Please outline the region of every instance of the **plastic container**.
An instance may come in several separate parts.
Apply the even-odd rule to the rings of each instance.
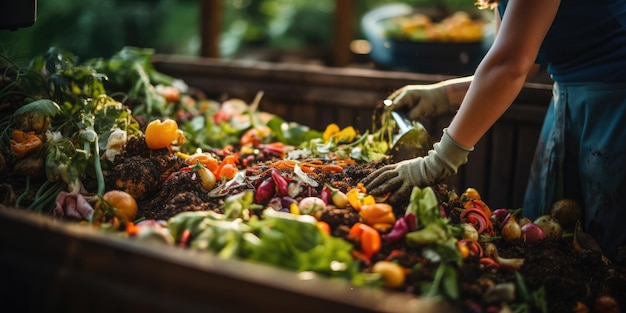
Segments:
[[[371,46],[370,59],[378,66],[383,69],[401,70],[420,73],[454,75],[468,75],[472,74],[491,44],[491,36],[485,35],[484,40],[473,42],[427,42],[408,40],[400,40],[386,37],[382,23],[389,18],[414,14],[418,12],[431,16],[438,16],[442,14],[436,10],[427,8],[419,11],[412,7],[404,4],[392,4],[382,6],[367,13],[362,20],[362,29]]]

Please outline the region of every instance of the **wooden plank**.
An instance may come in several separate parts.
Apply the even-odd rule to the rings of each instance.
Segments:
[[[305,125],[309,125],[311,127],[310,125],[321,125],[317,121],[318,112],[319,106],[313,106],[302,103],[291,106],[290,116],[292,121]]]
[[[200,56],[216,58],[220,57],[219,48],[220,35],[222,30],[222,15],[223,5],[222,0],[200,0],[200,19]]]
[[[516,125],[513,123],[498,123],[490,133],[491,143],[489,149],[490,157],[488,177],[489,185],[487,191],[488,196],[491,202],[490,205],[496,207],[509,207],[509,201],[513,192],[512,187],[512,182],[515,175],[512,170],[516,152],[515,148],[516,134]]]
[[[350,64],[352,60],[352,53],[349,47],[351,42],[354,38],[355,12],[356,14],[355,0],[335,0],[334,24],[332,58],[332,65],[341,67]]]
[[[474,150],[468,157],[468,163],[460,168],[459,173],[460,178],[459,185],[456,186],[457,190],[462,191],[469,187],[476,188],[484,199],[490,199],[488,192],[488,181],[490,166],[490,150],[489,150],[491,138],[489,136],[485,136],[475,145]]]
[[[355,111],[354,110],[355,118],[354,116],[355,123],[354,125],[357,129],[362,130],[372,130],[373,128],[373,111],[372,109],[362,108],[364,109],[359,109]]]
[[[245,60],[227,60],[208,58],[200,58],[166,55],[155,55],[152,60],[154,65],[161,71],[186,77],[201,76],[230,77],[249,80],[264,81],[295,82],[312,86],[340,86],[344,88],[363,89],[374,89],[384,93],[392,91],[406,84],[413,83],[430,83],[439,81],[443,79],[451,78],[451,76],[430,74],[423,74],[403,72],[392,72],[363,68],[349,68],[327,67],[319,65],[303,64],[273,63],[269,62]]]
[[[170,312],[192,313],[197,312],[256,312],[260,311],[287,312],[297,308],[296,312],[450,312],[450,306],[422,299],[408,293],[357,287],[346,281],[316,277],[303,278],[298,273],[240,260],[224,260],[212,254],[182,249],[166,245],[135,241],[83,225],[56,220],[47,216],[0,207],[0,245],[2,253],[0,260],[0,302],[5,312],[116,312],[120,313],[143,312],[163,313]]]

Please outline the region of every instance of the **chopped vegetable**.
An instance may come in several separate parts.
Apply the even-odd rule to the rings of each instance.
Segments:
[[[188,156],[186,159],[186,163],[189,165],[194,165],[198,162],[215,174],[215,170],[216,171],[218,167],[218,163],[219,163],[217,159],[211,155],[207,153],[203,153],[199,152]]]
[[[174,120],[170,119],[166,119],[162,121],[158,119],[149,123],[146,128],[145,133],[146,143],[150,149],[160,149],[172,146],[170,145],[175,141],[180,141],[184,140],[184,135],[180,132],[178,128],[178,124]]]
[[[10,144],[11,150],[17,158],[22,158],[31,153],[39,150],[43,146],[43,142],[40,137],[33,132],[26,133],[21,130],[17,129],[12,132],[12,139],[10,140]]]
[[[332,204],[341,209],[345,209],[347,207],[348,203],[348,198],[346,194],[340,190],[336,188],[334,188],[328,184],[326,184],[325,187],[326,189],[330,190],[330,199],[332,200]]]
[[[288,184],[289,184],[286,178],[281,175],[277,170],[273,169],[271,172],[271,176],[276,188],[278,192],[281,196],[287,196],[289,193],[288,188]]]
[[[391,227],[396,221],[392,206],[388,204],[384,203],[376,203],[372,204],[366,204],[362,205],[360,209],[359,214],[363,222],[378,229],[378,227],[387,228]]]
[[[98,200],[95,206],[94,222],[98,223],[103,222],[112,217],[116,217],[125,222],[128,221],[133,221],[137,215],[138,210],[138,206],[134,198],[129,194],[120,190],[110,190],[102,195]]]
[[[364,186],[360,183],[354,188],[350,189],[346,195],[348,202],[355,210],[359,211],[363,205],[371,204],[375,204],[376,202],[375,198],[371,195],[367,195]]]
[[[487,242],[485,245],[484,253],[486,257],[489,257],[496,261],[499,265],[510,270],[519,270],[524,262],[524,258],[504,258],[499,255],[497,247],[493,243]]]
[[[294,164],[294,173],[296,176],[300,181],[313,187],[317,187],[319,185],[317,181],[307,175],[298,164]]]
[[[216,178],[214,174],[208,169],[197,161],[197,164],[191,167],[191,168],[199,177],[201,181],[202,187],[204,190],[209,191],[216,185]]]
[[[370,226],[359,222],[356,222],[350,229],[349,233],[348,238],[354,240],[360,244],[361,249],[366,257],[369,259],[380,250],[381,246],[381,238],[379,232]]]
[[[266,137],[270,136],[271,132],[270,128],[266,126],[256,126],[258,127],[251,128],[244,133],[240,138],[239,144],[242,146],[249,145],[254,146],[258,146],[264,141]]]
[[[561,237],[563,232],[561,226],[557,220],[549,215],[542,215],[535,219],[533,223],[540,227],[543,231],[547,239],[548,238],[557,239]]]
[[[514,242],[518,240],[522,237],[522,231],[520,226],[517,221],[517,217],[513,214],[509,214],[501,228],[500,233],[502,237],[506,242],[510,243]]]
[[[306,197],[299,201],[298,206],[301,214],[315,215],[322,212],[326,209],[326,205],[324,201],[320,198],[310,196],[312,197]]]
[[[486,216],[484,211],[480,209],[474,207],[470,207],[472,208],[467,208],[462,211],[460,217],[462,222],[471,224],[477,229],[478,234],[485,233],[490,233],[492,229],[491,226],[492,225],[490,219]]]
[[[275,194],[275,184],[273,179],[270,177],[263,181],[257,186],[254,197],[256,203],[261,204],[266,204]]]
[[[393,227],[389,232],[382,235],[381,237],[383,241],[389,243],[396,242],[405,238],[406,234],[410,232],[415,231],[417,226],[415,222],[416,222],[415,216],[411,213],[397,219]]]
[[[264,207],[254,202],[254,192],[251,190],[247,190],[237,194],[229,196],[225,199],[223,207],[224,211],[224,215],[228,218],[235,219],[240,218],[244,220],[249,220],[252,215],[252,210],[259,210]]]
[[[429,251],[435,252],[438,257],[450,263],[459,264],[463,261],[456,244],[457,238],[461,238],[463,233],[462,227],[450,224],[450,220],[442,215],[438,205],[438,200],[431,187],[422,188],[414,187],[410,199],[405,215],[411,213],[416,216],[417,230],[406,234],[406,241],[407,245],[414,246],[427,247]]]
[[[127,132],[121,129],[117,128],[108,136],[105,154],[105,158],[111,162],[115,162],[115,157],[122,154],[122,150],[128,139]]]
[[[331,234],[331,230],[329,224],[323,221],[317,221],[316,225],[324,234],[329,235]]]
[[[377,261],[372,267],[372,272],[380,274],[382,276],[386,286],[390,288],[398,288],[404,285],[405,279],[405,270],[401,266],[394,262],[386,261]]]
[[[214,172],[215,176],[221,180],[226,179],[228,180],[233,179],[238,172],[237,163],[239,163],[239,158],[238,154],[230,154],[225,157],[220,163],[216,170]]]
[[[94,209],[85,198],[83,195],[76,193],[68,193],[63,191],[58,194],[56,201],[56,206],[53,212],[54,216],[60,217],[67,216],[78,219],[88,220],[91,219]]]
[[[264,144],[260,144],[259,143],[258,148],[260,148],[262,152],[268,156],[270,156],[280,158],[284,158],[289,151],[293,150],[294,146],[288,146],[281,142],[275,142],[273,143]]]

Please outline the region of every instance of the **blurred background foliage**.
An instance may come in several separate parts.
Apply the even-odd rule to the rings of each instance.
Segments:
[[[69,51],[81,58],[108,57],[125,46],[152,48],[158,53],[198,56],[200,48],[200,0],[43,0],[38,3],[37,21],[33,26],[12,31],[0,29],[0,53],[13,59],[29,59],[53,46]],[[252,47],[265,49],[290,50],[305,49],[309,47],[331,47],[333,32],[335,0],[223,0],[222,33],[220,37],[220,56],[224,58],[236,58],[244,49]],[[357,0],[357,11],[354,16],[355,39],[363,38],[359,28],[360,18],[370,10],[384,4],[400,2],[416,6],[433,5],[445,7],[451,10],[474,10],[473,0]]]

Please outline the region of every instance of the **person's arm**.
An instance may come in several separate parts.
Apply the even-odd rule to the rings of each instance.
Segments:
[[[445,87],[446,93],[450,106],[456,107],[460,106],[469,88],[470,84],[474,77],[475,76],[469,76],[447,80],[440,83]],[[497,9],[494,9],[494,38],[497,38],[500,27],[501,21],[500,15]],[[527,81],[531,79],[539,71],[540,65],[538,64],[533,64],[532,68],[529,71],[526,78]]]
[[[436,143],[426,156],[402,161],[384,166],[371,173],[362,181],[369,193],[375,196],[387,194],[391,203],[409,196],[415,186],[431,186],[456,173],[460,167],[468,161],[468,157],[477,142],[511,104],[520,91],[528,75],[534,67],[534,62],[540,46],[558,10],[560,0],[510,0],[504,19],[493,46],[478,67],[473,79],[464,78],[446,85],[444,81],[433,87],[419,89],[415,87],[401,92],[411,92],[414,98],[419,99],[429,95],[427,108],[432,112],[446,112],[437,105],[431,105],[439,100],[448,104],[447,96],[454,96],[462,87],[469,83],[469,89],[462,101],[460,108],[449,127],[444,130],[440,141]],[[420,112],[413,110],[415,116],[420,116]],[[421,113],[431,113],[427,109]]]
[[[469,77],[464,77],[452,79],[441,82],[445,89],[448,100],[449,105],[452,107],[458,108],[461,104],[469,88],[470,84],[474,77],[475,76],[467,76]]]
[[[473,147],[479,140],[512,103],[519,93],[532,70],[536,68],[535,60],[541,44],[553,21],[560,4],[560,0],[511,0],[508,4],[504,19],[500,25],[497,35],[491,48],[479,65],[473,79],[458,111],[448,129],[448,134],[455,142],[464,147]]]

